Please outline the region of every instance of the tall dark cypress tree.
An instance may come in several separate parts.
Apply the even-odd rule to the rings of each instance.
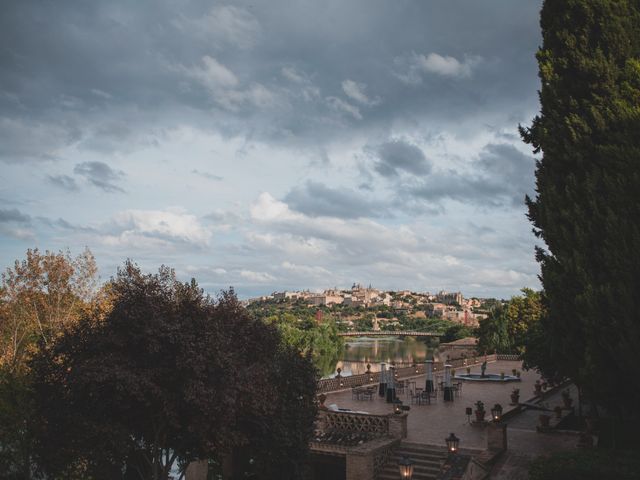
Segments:
[[[528,128],[521,128],[522,139],[543,155],[536,168],[537,197],[527,200],[530,218],[537,236],[544,241],[546,247],[537,250],[545,296],[546,315],[532,334],[525,360],[549,376],[568,376],[576,381],[596,402],[620,413],[630,411],[640,403],[640,0],[546,0],[541,11],[543,44],[537,55],[539,66],[541,112]]]

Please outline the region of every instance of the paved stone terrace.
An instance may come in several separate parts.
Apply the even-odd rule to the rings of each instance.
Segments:
[[[405,404],[411,406],[408,418],[408,441],[418,443],[444,446],[444,440],[452,431],[461,439],[460,448],[471,449],[486,449],[485,427],[469,425],[465,411],[465,407],[472,407],[477,400],[483,401],[487,412],[486,420],[490,418],[490,410],[495,403],[500,403],[506,412],[513,408],[509,406],[511,393],[514,388],[520,388],[520,402],[533,398],[534,382],[540,377],[534,371],[522,371],[521,381],[505,383],[485,383],[463,382],[462,394],[452,402],[444,402],[440,391],[437,402],[426,405],[410,405],[408,394],[398,396]],[[347,408],[357,411],[363,411],[374,414],[385,414],[391,412],[393,407],[376,394],[373,400],[352,400],[351,388],[342,391],[327,394],[325,405],[337,404],[339,408]],[[498,374],[503,372],[509,376],[514,368],[521,370],[522,364],[517,361],[496,361],[488,364],[486,372]],[[425,386],[425,374],[413,378],[418,386]],[[480,373],[480,366],[471,367],[471,373]],[[457,373],[465,373],[465,368],[459,368]]]

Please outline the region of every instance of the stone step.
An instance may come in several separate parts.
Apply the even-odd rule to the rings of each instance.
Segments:
[[[414,470],[413,479],[418,480],[435,480],[439,474],[441,461],[445,456],[446,452],[445,448],[431,447],[427,445],[408,443],[402,442],[394,451],[384,468],[381,470],[376,478],[378,480],[397,480],[399,476],[398,464],[399,460],[406,456],[414,463]]]

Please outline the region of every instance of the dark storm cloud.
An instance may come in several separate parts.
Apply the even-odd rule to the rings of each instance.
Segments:
[[[83,177],[93,185],[108,193],[119,192],[125,192],[122,188],[116,184],[124,175],[124,172],[113,170],[110,166],[103,162],[95,161],[79,163],[74,168],[74,173]]]
[[[332,188],[317,182],[309,181],[303,185],[294,188],[285,196],[284,200],[290,208],[304,214],[315,217],[320,216],[325,216],[348,219],[367,217],[377,217],[387,215],[387,209],[379,203],[368,199],[348,188]]]
[[[0,161],[21,157],[55,159],[58,148],[83,140],[86,148],[117,150],[137,141],[142,133],[186,122],[232,135],[247,135],[265,141],[313,144],[353,134],[353,129],[368,132],[398,124],[430,123],[439,126],[454,125],[474,114],[490,117],[488,123],[502,122],[505,110],[523,122],[530,113],[527,105],[534,104],[537,84],[533,54],[540,40],[537,25],[538,2],[497,2],[451,1],[436,6],[433,2],[339,1],[237,1],[227,5],[203,0],[82,2],[72,1],[5,1],[0,21],[0,119],[16,131],[0,149]]]
[[[448,199],[471,204],[495,206],[523,206],[525,194],[533,194],[535,161],[533,157],[524,154],[512,145],[508,144],[487,144],[472,163],[468,172],[462,173],[452,170],[435,172],[424,180],[416,182],[412,186],[407,186],[406,191],[408,195],[430,202],[438,202],[443,199]]]
[[[68,191],[78,191],[78,186],[74,178],[70,177],[71,176],[60,174],[62,175],[47,175],[47,181],[51,184],[58,187]]]
[[[31,219],[29,215],[25,214],[14,208],[15,209],[0,209],[0,223],[13,223],[26,224],[30,223]]]
[[[431,171],[431,165],[420,148],[403,140],[395,140],[381,144],[377,147],[366,149],[378,158],[374,163],[374,169],[381,175],[387,177],[397,176],[400,172],[404,172],[418,176],[428,175]]]

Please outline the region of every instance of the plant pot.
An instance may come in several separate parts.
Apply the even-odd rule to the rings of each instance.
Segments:
[[[519,394],[511,394],[511,404],[513,405],[517,405],[519,402]]]
[[[475,410],[476,421],[479,423],[483,422],[485,417],[486,411],[482,410],[484,411]]]

